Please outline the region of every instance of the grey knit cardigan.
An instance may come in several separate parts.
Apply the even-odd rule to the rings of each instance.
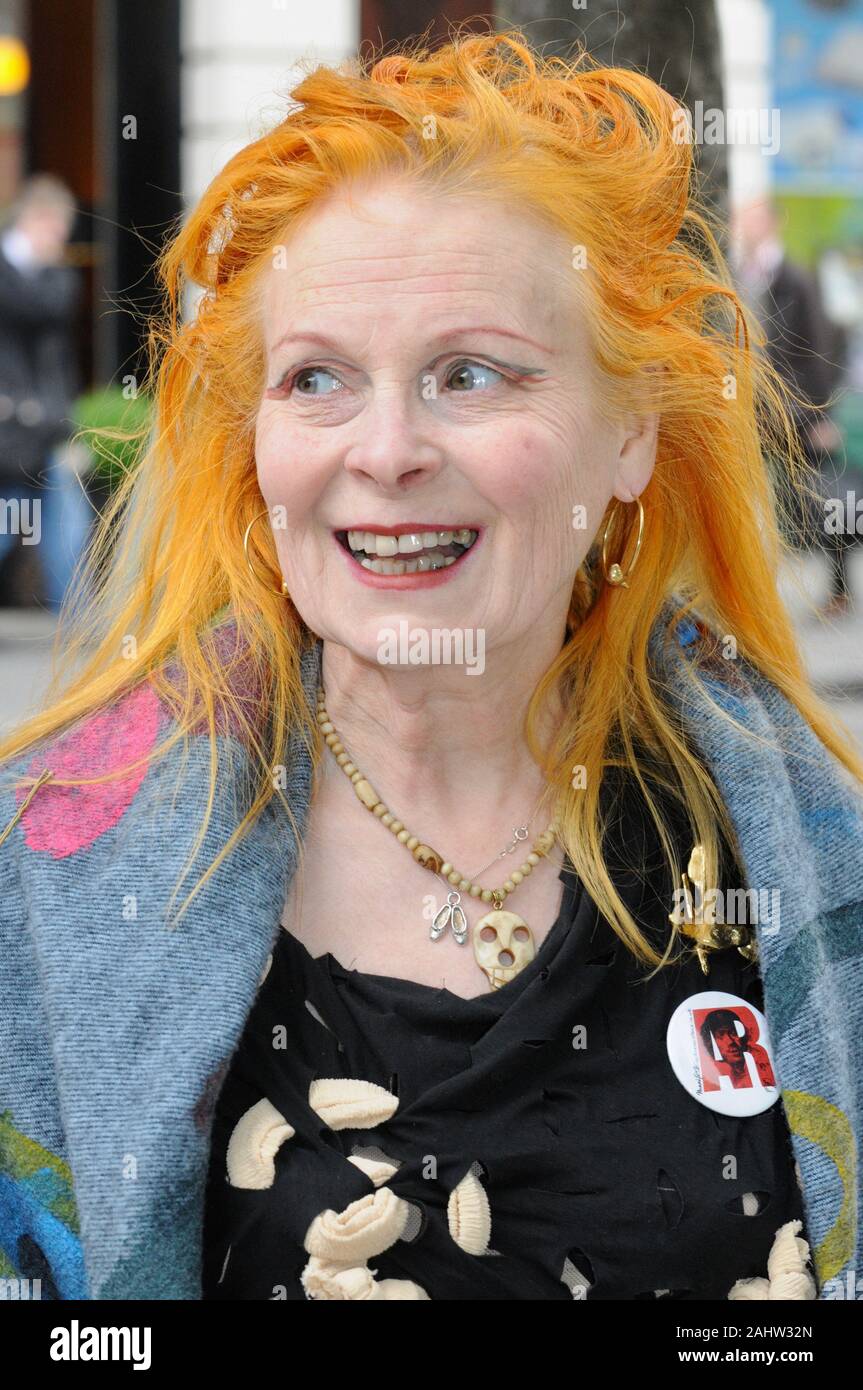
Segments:
[[[298,850],[284,809],[275,799],[175,923],[168,922],[172,894],[202,823],[209,785],[209,739],[199,734],[151,766],[89,789],[42,785],[23,813],[22,777],[94,775],[144,754],[167,729],[170,717],[148,683],[2,770],[0,875],[0,1278],[42,1276],[44,1292],[63,1299],[199,1299],[204,1196],[213,1108],[277,933]],[[859,787],[776,688],[744,659],[724,660],[716,633],[680,611],[677,597],[668,600],[651,636],[650,657],[657,690],[677,711],[685,737],[709,767],[731,816],[747,886],[781,893],[781,923],[757,926],[767,1021],[800,1177],[820,1299],[848,1295],[863,1274],[860,1143],[863,1114],[863,806]],[[196,869],[209,865],[242,815],[242,773],[251,761],[236,733],[228,727],[219,738],[236,771],[223,777]],[[311,760],[295,733],[286,747],[287,798],[304,836],[311,791]],[[320,673],[320,641],[303,655],[302,684],[312,704]],[[760,737],[752,741],[720,712]]]

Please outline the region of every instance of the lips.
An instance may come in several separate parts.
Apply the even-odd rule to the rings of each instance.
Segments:
[[[428,523],[403,523],[389,528],[357,526],[335,532],[336,539],[362,568],[372,574],[395,577],[431,573],[451,567],[474,546],[479,533],[478,528],[467,526],[435,526]]]

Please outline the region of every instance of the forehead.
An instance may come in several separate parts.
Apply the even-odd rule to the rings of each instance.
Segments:
[[[413,332],[433,319],[437,325],[472,309],[492,316],[501,326],[530,334],[558,337],[571,318],[573,272],[570,267],[571,249],[563,233],[495,199],[436,192],[402,184],[341,190],[316,207],[285,240],[282,254],[264,274],[262,303],[268,342],[296,325],[347,329],[374,310],[379,325],[381,305],[386,304],[389,325]]]

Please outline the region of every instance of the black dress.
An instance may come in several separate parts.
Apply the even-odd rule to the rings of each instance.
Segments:
[[[779,1226],[804,1214],[782,1099],[757,1115],[731,1116],[709,1109],[685,1089],[672,1070],[665,1041],[669,1021],[679,1003],[706,990],[722,990],[764,1011],[758,970],[733,949],[712,954],[707,978],[692,954],[650,978],[599,913],[567,862],[561,911],[533,961],[505,987],[466,1000],[438,987],[347,970],[330,955],[314,959],[299,940],[282,930],[216,1106],[204,1230],[203,1295],[205,1299],[304,1299],[305,1238],[311,1222],[326,1209],[336,1213],[377,1191],[376,1182],[349,1157],[385,1159],[397,1168],[384,1185],[410,1205],[404,1235],[367,1262],[377,1280],[410,1280],[432,1299],[725,1299],[735,1280],[767,1274],[767,1258]],[[659,947],[668,940],[672,894],[658,837],[641,798],[629,789],[620,800],[606,842],[607,861],[617,888],[642,930]],[[227,1181],[226,1152],[236,1124],[265,1097],[294,1130],[272,1158],[271,1186],[245,1189]],[[348,1077],[373,1083],[398,1099],[394,1114],[368,1128],[333,1128],[308,1104],[313,1080]],[[484,1211],[491,1221],[485,1253],[467,1253],[460,1232]],[[668,807],[685,867],[692,841],[678,810]],[[726,846],[721,883],[740,882]],[[473,1188],[455,1212],[450,1195],[460,1182]]]

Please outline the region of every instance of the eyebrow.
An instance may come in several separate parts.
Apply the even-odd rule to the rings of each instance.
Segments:
[[[502,337],[526,343],[549,355],[553,355],[553,350],[525,335],[504,328],[493,326],[469,326],[445,330],[435,335],[430,341],[430,346],[449,340],[485,334]],[[288,332],[271,345],[268,352],[272,353],[288,341],[301,341],[313,343],[327,349],[334,349],[339,346],[335,341],[325,335],[312,331],[298,330]]]

